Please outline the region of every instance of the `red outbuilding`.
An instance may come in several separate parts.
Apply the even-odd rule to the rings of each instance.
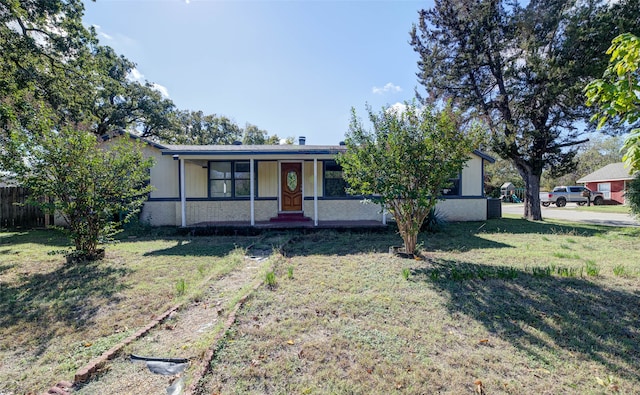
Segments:
[[[628,182],[634,178],[634,175],[630,174],[628,169],[623,162],[618,162],[607,165],[577,180],[577,183],[584,184],[588,188],[594,191],[599,191],[603,193],[606,202],[610,204],[625,204],[625,194],[627,190]]]

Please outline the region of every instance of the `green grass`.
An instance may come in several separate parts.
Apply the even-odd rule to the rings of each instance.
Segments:
[[[613,213],[630,214],[630,207],[625,205],[610,205],[588,206],[576,206],[577,210],[585,211],[598,212],[609,213]]]
[[[197,299],[203,283],[209,278],[215,278],[231,271],[243,262],[244,250],[240,248],[252,244],[257,238],[213,237],[186,237],[163,235],[150,237],[124,238],[117,244],[107,246],[106,258],[101,261],[79,266],[67,265],[63,255],[49,252],[68,248],[68,241],[58,231],[0,232],[0,346],[0,393],[41,393],[61,379],[70,380],[77,369],[136,329],[148,324],[152,318],[179,302]]]
[[[474,380],[482,380],[487,394],[555,393],[580,394],[636,393],[640,385],[639,317],[638,313],[640,268],[637,262],[639,229],[621,229],[554,222],[537,223],[505,219],[473,224],[450,224],[442,233],[422,236],[426,257],[424,261],[404,260],[387,255],[388,246],[399,244],[397,234],[316,233],[300,236],[284,250],[296,270],[296,282],[281,282],[276,290],[260,289],[247,303],[216,358],[203,393],[323,394],[328,393],[474,393]],[[561,246],[570,246],[570,256],[558,258],[556,252],[567,250]]]
[[[539,223],[508,218],[478,223],[450,223],[440,233],[420,235],[425,260],[407,260],[388,255],[389,246],[402,244],[394,229],[375,233],[321,231],[295,235],[261,278],[279,279],[276,287],[259,287],[246,302],[236,322],[220,344],[210,374],[204,379],[202,393],[336,394],[351,393],[474,393],[474,381],[482,380],[487,394],[558,393],[592,394],[635,393],[640,386],[640,316],[637,310],[640,301],[639,228],[600,227],[549,220]],[[105,261],[83,267],[66,267],[62,255],[48,255],[48,251],[62,249],[68,245],[57,231],[0,233],[0,381],[0,392],[40,392],[60,379],[70,379],[76,369],[178,301],[197,299],[205,280],[235,270],[242,262],[247,245],[263,245],[271,249],[270,237],[291,237],[274,234],[252,237],[183,237],[159,234],[128,239],[108,247]]]

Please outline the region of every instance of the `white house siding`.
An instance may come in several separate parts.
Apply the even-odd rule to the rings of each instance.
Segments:
[[[477,199],[450,199],[438,202],[436,209],[447,221],[484,221],[487,217],[487,202],[486,198],[479,198]]]
[[[276,216],[278,212],[278,200],[256,200],[254,203],[255,213],[254,213],[256,221],[267,221],[271,218]]]
[[[305,197],[314,197],[314,161],[305,161],[303,166],[304,168],[304,178],[303,176],[304,183],[303,185]],[[318,169],[317,171],[318,179],[318,196],[323,197],[323,161],[319,160],[317,162]]]
[[[259,161],[257,167],[257,183],[258,197],[278,197],[278,161]]]
[[[204,222],[219,221],[250,221],[250,202],[243,200],[241,201],[188,201],[186,204],[186,224],[191,225]],[[181,208],[179,202],[176,205],[176,216],[179,224],[181,220],[181,216],[180,212]]]
[[[482,196],[483,190],[482,158],[475,155],[473,155],[466,164],[462,171],[461,188],[461,192],[462,196]]]
[[[176,204],[179,208],[179,203],[172,201],[147,201],[143,206],[140,217],[142,222],[154,226],[175,226],[180,223],[176,214]]]
[[[197,162],[185,161],[185,180],[186,198],[204,198],[208,197],[208,168],[203,168],[203,164]],[[204,165],[206,167],[206,161]]]
[[[151,198],[179,198],[179,185],[178,180],[179,162],[175,160],[170,156],[163,156],[158,149],[150,146],[145,147],[145,154],[154,158],[155,163],[150,172],[151,178],[151,182],[154,188],[150,195]]]
[[[380,206],[372,203],[364,203],[363,201],[355,199],[347,200],[320,200],[318,203],[318,217],[319,221],[345,221],[372,220],[381,221],[382,217]],[[313,200],[305,200],[303,208],[306,216],[313,217],[314,211]]]

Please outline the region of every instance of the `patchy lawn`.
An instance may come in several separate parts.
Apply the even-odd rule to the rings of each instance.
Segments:
[[[325,231],[295,234],[285,248],[286,259],[276,260],[275,286],[262,286],[249,299],[220,345],[209,374],[201,384],[201,393],[308,394],[344,393],[471,394],[481,385],[486,394],[560,393],[590,394],[637,393],[640,386],[640,262],[640,229],[603,227],[555,222],[533,223],[519,219],[502,219],[478,223],[450,224],[440,234],[422,234],[425,260],[406,260],[389,256],[388,247],[402,242],[392,229],[375,234]],[[47,253],[67,247],[67,241],[54,230],[0,234],[0,393],[40,392],[59,379],[71,379],[75,370],[180,300],[198,299],[206,280],[238,270],[246,247],[253,245],[267,251],[274,244],[266,241],[271,235],[244,237],[152,235],[129,239],[108,247],[106,260],[86,266],[67,266],[62,256]]]
[[[58,231],[0,232],[0,360],[0,393],[39,393],[63,379],[71,381],[77,369],[119,342],[179,301],[197,297],[206,279],[219,277],[233,270],[243,262],[244,248],[255,242],[257,237],[187,237],[155,235],[151,237],[126,238],[117,244],[108,246],[105,260],[84,265],[66,265],[63,255],[50,253],[67,248],[67,240]]]
[[[386,254],[389,245],[398,243],[398,236],[389,233],[366,235],[330,232],[301,235],[285,249],[288,259],[276,271],[277,287],[262,287],[246,304],[234,326],[223,343],[201,393],[304,394],[348,393],[471,394],[481,385],[486,394],[579,394],[638,393],[640,386],[640,273],[638,237],[640,230],[564,224],[558,222],[532,223],[514,218],[477,223],[449,225],[443,233],[423,236],[426,261],[395,259]]]

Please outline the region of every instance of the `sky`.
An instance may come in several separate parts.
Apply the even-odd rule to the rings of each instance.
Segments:
[[[84,24],[96,28],[101,44],[109,46],[137,65],[132,77],[153,83],[182,110],[201,111],[230,118],[243,128],[248,122],[282,138],[306,136],[307,145],[338,145],[348,130],[352,106],[361,118],[366,119],[366,104],[378,111],[385,106],[412,100],[417,86],[417,55],[409,44],[412,25],[418,23],[418,10],[432,6],[432,1],[387,0],[371,1],[304,1],[122,0],[85,1]]]

